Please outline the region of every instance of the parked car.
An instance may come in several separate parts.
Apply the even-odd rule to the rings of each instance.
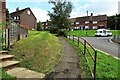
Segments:
[[[98,29],[95,34],[95,36],[112,36],[112,32],[109,31],[111,30],[105,29]]]

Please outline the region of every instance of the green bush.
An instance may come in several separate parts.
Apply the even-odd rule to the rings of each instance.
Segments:
[[[69,33],[65,30],[59,30],[58,32],[58,36],[62,36],[67,37],[67,33]]]
[[[57,28],[50,28],[49,32],[53,34],[57,34],[58,30]]]

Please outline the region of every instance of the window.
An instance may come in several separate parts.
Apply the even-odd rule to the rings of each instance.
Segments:
[[[86,24],[90,22],[89,21],[85,21]]]
[[[28,11],[28,15],[30,15],[30,11]]]
[[[16,19],[16,16],[13,18]]]
[[[76,22],[76,24],[80,24],[80,22]]]
[[[19,16],[17,16],[17,20],[19,20]]]
[[[97,21],[93,21],[93,24],[97,24]]]

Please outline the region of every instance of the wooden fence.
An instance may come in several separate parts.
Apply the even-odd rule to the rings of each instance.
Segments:
[[[5,29],[3,29],[2,34],[2,40],[3,38],[2,43],[2,48],[5,49],[9,49],[12,44],[13,46],[13,44],[21,39],[25,38],[26,36],[27,38],[28,32],[29,31],[18,24],[14,22],[11,23],[8,23]]]
[[[75,36],[76,35],[70,36],[70,34],[68,38],[73,40],[74,43],[76,39],[77,43],[77,46],[80,46],[80,42],[84,47],[82,53],[83,53],[88,63],[89,63],[89,61],[86,55],[86,52],[87,50],[91,58],[94,63],[94,67],[93,72],[90,66],[90,63],[89,66],[93,79],[95,80],[96,76],[96,69],[97,55],[97,50],[86,40],[81,37]],[[91,48],[94,52],[94,56],[93,53],[91,53],[90,49],[88,48]]]

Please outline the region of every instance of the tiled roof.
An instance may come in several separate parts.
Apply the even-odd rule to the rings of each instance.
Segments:
[[[29,27],[25,25],[21,24],[17,24],[26,29],[29,29]]]

